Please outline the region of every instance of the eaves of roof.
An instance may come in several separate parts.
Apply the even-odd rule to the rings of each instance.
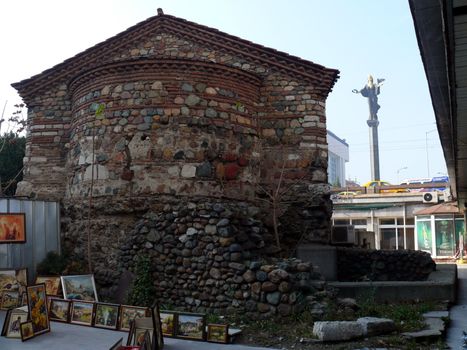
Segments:
[[[164,14],[160,11],[158,15],[149,18],[106,40],[40,73],[22,81],[11,84],[19,92],[22,97],[29,96],[53,84],[65,82],[80,73],[105,62],[111,52],[129,45],[136,40],[154,31],[174,33],[188,39],[221,49],[273,68],[301,78],[314,84],[326,97],[339,77],[339,70],[331,69],[304,59],[270,48],[265,47],[215,29],[182,19],[177,17]]]

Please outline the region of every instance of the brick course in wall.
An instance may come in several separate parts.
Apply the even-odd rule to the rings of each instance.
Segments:
[[[231,205],[246,202],[256,206],[259,188],[282,177],[291,190],[286,194],[287,201],[293,203],[283,210],[281,235],[291,247],[298,241],[328,242],[330,204],[326,173],[327,159],[325,100],[338,76],[337,71],[171,16],[161,14],[147,20],[108,40],[91,48],[40,74],[13,85],[19,92],[28,106],[29,133],[27,139],[24,181],[18,185],[17,194],[38,198],[60,200],[64,207],[64,242],[78,258],[84,255],[83,211],[88,202],[91,189],[93,198],[93,230],[102,230],[98,220],[109,220],[107,205],[111,206],[122,216],[112,216],[112,220],[120,227],[119,236],[129,234],[130,226],[149,211],[160,216],[159,198],[165,198],[172,203],[184,203],[192,198],[227,201]],[[94,255],[98,281],[106,279],[99,267],[108,262],[107,255],[119,257],[125,243],[119,241],[108,249]],[[259,207],[259,220],[265,223],[266,233],[270,214]],[[129,267],[117,259],[109,264],[118,271]],[[95,115],[97,105],[105,106],[103,114]],[[266,240],[263,253],[274,246]],[[248,256],[248,246],[242,249],[242,256]],[[136,202],[144,204],[133,208]]]

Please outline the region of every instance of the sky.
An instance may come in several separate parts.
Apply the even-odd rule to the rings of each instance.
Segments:
[[[352,93],[353,88],[359,90],[366,84],[369,73],[375,78],[385,78],[379,97],[379,139],[381,179],[396,184],[404,179],[446,175],[446,169],[425,74],[416,38],[408,0],[267,0],[94,0],[67,1],[63,0],[8,0],[0,2],[0,41],[2,45],[2,55],[0,69],[0,109],[6,105],[5,117],[14,111],[13,105],[22,102],[10,84],[37,74],[157,13],[159,6],[167,14],[186,19],[302,58],[340,71],[340,77],[326,101],[327,128],[349,144],[350,159],[346,166],[346,177],[362,184],[371,178],[369,153],[368,102],[361,95]]]

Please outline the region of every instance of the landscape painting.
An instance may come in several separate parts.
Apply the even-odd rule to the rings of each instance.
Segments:
[[[76,301],[76,300],[72,302],[71,310],[72,308],[70,322],[73,323],[83,325],[91,326],[92,324],[93,315],[94,303],[90,302]]]
[[[69,316],[70,305],[70,301],[66,300],[56,299],[52,299],[50,303],[50,307],[49,314],[51,320],[55,321],[64,322],[68,322]]]
[[[0,213],[0,243],[26,243],[25,218],[25,213]]]
[[[73,300],[94,301],[98,301],[96,289],[93,275],[74,275],[72,276],[61,276],[63,292],[65,299]]]
[[[95,310],[95,319],[94,326],[97,327],[112,329],[117,329],[118,323],[117,323],[119,311],[119,304],[113,304],[97,303]]]
[[[173,337],[174,335],[175,323],[176,314],[170,312],[166,312],[162,311],[158,314],[160,315],[160,319],[162,331],[163,336]]]
[[[201,314],[178,314],[178,320],[176,330],[176,336],[182,338],[192,339],[197,340],[203,340],[205,333],[205,316]]]
[[[130,306],[122,305],[121,308],[120,316],[119,329],[123,331],[129,331],[130,329],[130,321],[134,320],[136,318],[141,318],[146,316],[148,311],[147,312],[147,308],[141,307]]]

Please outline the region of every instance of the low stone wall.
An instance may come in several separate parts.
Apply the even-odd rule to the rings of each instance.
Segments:
[[[430,273],[436,270],[436,265],[429,254],[421,251],[403,250],[373,250],[354,248],[340,248],[337,249],[337,259],[338,281],[422,281],[427,279]]]
[[[266,257],[269,255],[278,251],[271,243],[273,237],[267,232],[260,221],[252,218],[257,208],[239,203],[204,202],[166,205],[162,212],[148,212],[143,218],[136,222],[126,241],[121,247],[119,271],[129,270],[133,271],[139,256],[146,255],[152,259],[154,269],[153,274],[156,295],[162,304],[169,304],[184,310],[216,312],[243,312],[254,318],[269,317],[277,314],[286,316],[297,310],[303,303],[306,295],[323,290],[322,275],[313,271],[312,265],[296,259],[280,260]],[[101,289],[106,290],[106,286],[101,284]]]

